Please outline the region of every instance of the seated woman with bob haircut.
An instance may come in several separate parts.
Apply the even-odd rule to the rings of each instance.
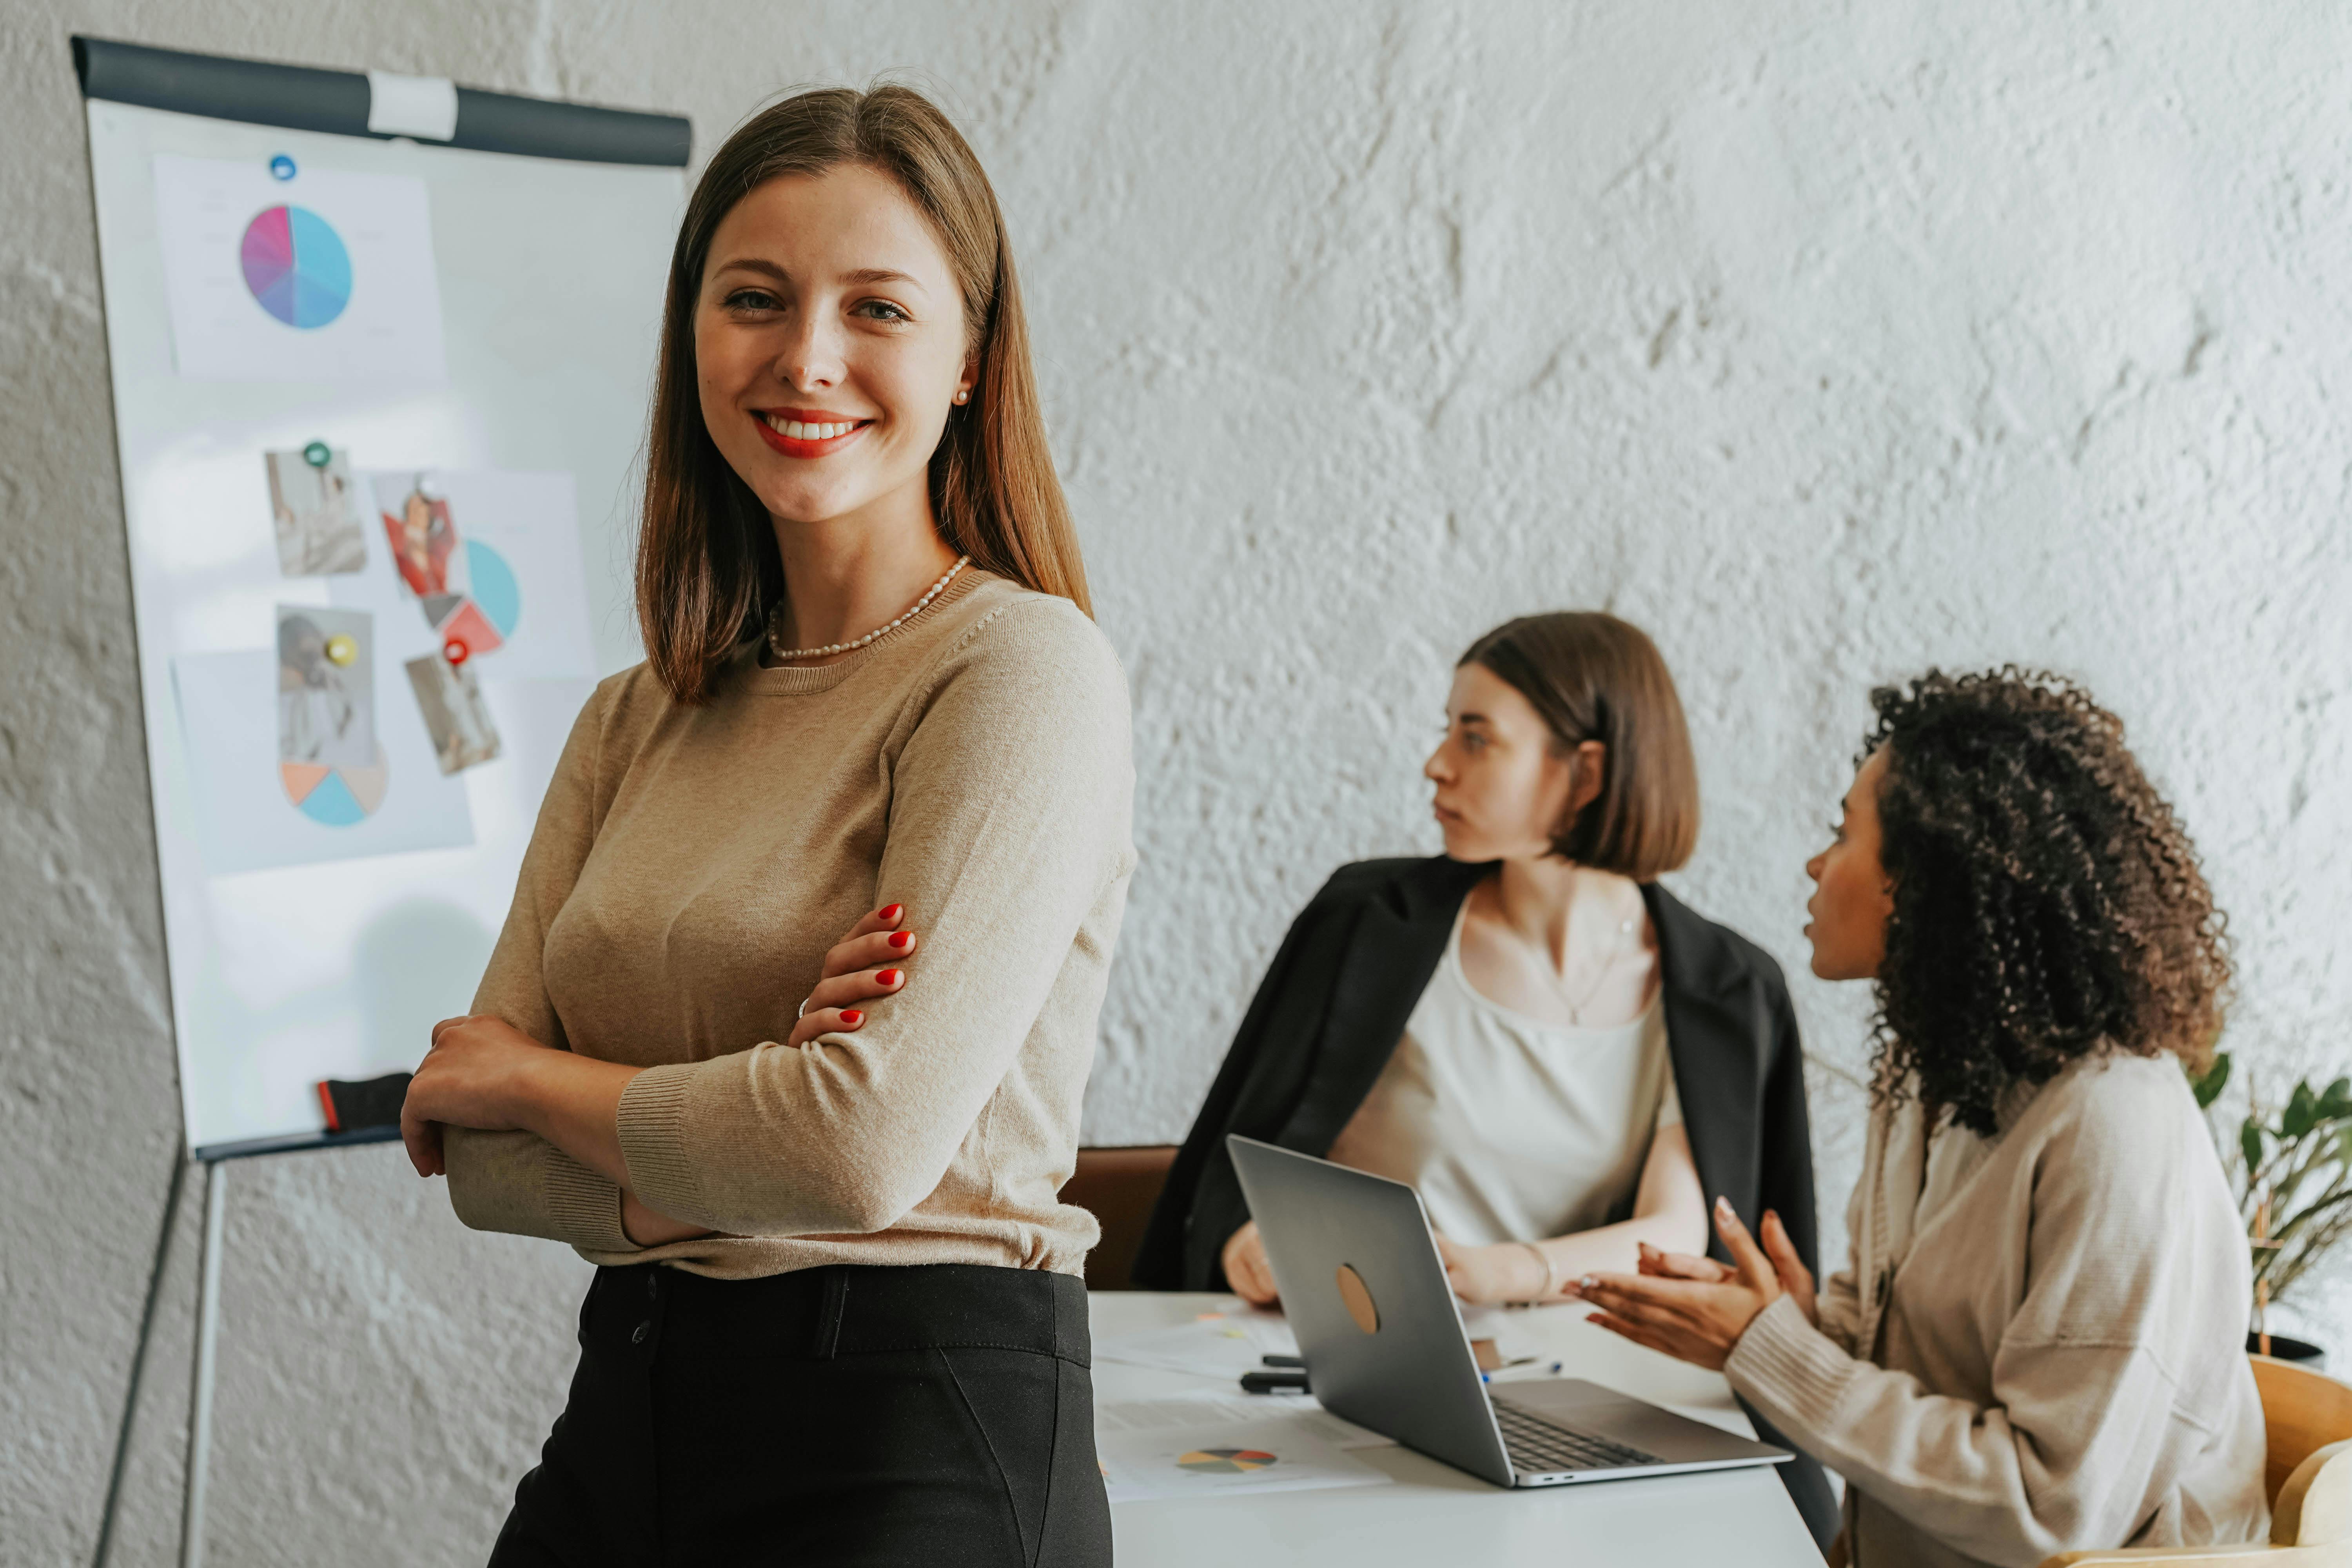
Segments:
[[[2264,1530],[2265,1423],[2242,1344],[2251,1285],[2245,1236],[2183,1071],[2210,1056],[2231,971],[2217,911],[2187,835],[2125,746],[2122,723],[2067,681],[2006,669],[1956,678],[1936,674],[1873,694],[1877,719],[1831,845],[1810,863],[1812,969],[1825,980],[1870,980],[1876,994],[1877,1072],[1862,1175],[1848,1210],[1853,1265],[1815,1291],[1811,1268],[1769,1227],[1757,1244],[1740,1217],[1718,1206],[1716,1225],[1735,1263],[1650,1253],[1635,1275],[1600,1274],[1576,1285],[1601,1324],[1668,1354],[1723,1371],[1745,1401],[1846,1479],[1847,1562],[1864,1567],[2033,1564],[2060,1551],[2244,1542]]]
[[[1261,1305],[1276,1296],[1265,1248],[1239,1191],[1224,1138],[1237,1132],[1411,1184],[1422,1194],[1457,1295],[1480,1303],[1552,1301],[1580,1274],[1633,1268],[1639,1246],[1696,1252],[1706,1246],[1708,1194],[1767,1221],[1800,1258],[1814,1249],[1814,1198],[1801,1055],[1794,1016],[1775,962],[1738,934],[1693,912],[1655,882],[1686,860],[1697,837],[1699,799],[1692,751],[1674,680],[1650,638],[1622,619],[1585,611],[1522,617],[1479,637],[1455,668],[1444,738],[1424,765],[1447,852],[1437,858],[1373,860],[1340,868],[1298,917],[1268,970],[1172,1171],[1133,1268],[1138,1282],[1161,1289],[1228,1289]],[[1826,1480],[1809,1460],[1782,1468],[1822,1540],[1835,1524]]]

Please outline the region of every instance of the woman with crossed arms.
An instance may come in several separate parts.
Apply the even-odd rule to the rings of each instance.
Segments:
[[[1736,1266],[1644,1248],[1638,1274],[1596,1273],[1576,1283],[1596,1322],[1670,1355],[1722,1371],[1743,1399],[1846,1479],[1846,1560],[1861,1568],[2031,1565],[2059,1551],[2247,1542],[2264,1530],[2265,1425],[2243,1346],[2251,1269],[2238,1215],[2183,1071],[2210,1057],[2231,972],[2221,926],[2189,839],[2125,745],[2122,724],[2076,685],[2009,669],[1953,679],[1937,674],[1873,694],[1877,719],[1830,847],[1810,862],[1812,967],[1825,980],[1870,980],[1877,995],[1878,1073],[1862,1176],[1848,1209],[1853,1264],[1821,1288],[1769,1214],[1758,1241],[1726,1205],[1715,1222]]]
[[[442,1024],[409,1091],[403,1132],[420,1173],[445,1170],[466,1224],[570,1243],[595,1265],[571,1395],[494,1548],[499,1568],[556,1563],[1108,1564],[1109,1511],[1094,1449],[1083,1261],[1097,1226],[1055,1195],[1074,1165],[1081,1099],[1132,860],[1128,699],[1118,662],[1087,614],[1084,570],[1045,445],[1005,226],[983,172],[956,130],[918,93],[887,88],[803,93],[754,116],[715,153],[688,205],[673,259],[653,416],[637,586],[647,662],[600,685],[558,764],[472,1016]]]

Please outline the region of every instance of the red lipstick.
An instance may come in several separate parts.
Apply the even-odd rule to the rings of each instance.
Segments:
[[[752,411],[755,425],[763,440],[775,451],[794,458],[815,458],[829,455],[859,437],[872,421],[830,411],[796,408],[780,408]],[[849,426],[846,430],[825,438],[787,435],[778,425],[796,425],[806,426]]]

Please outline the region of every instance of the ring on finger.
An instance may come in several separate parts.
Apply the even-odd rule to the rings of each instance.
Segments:
[[[795,1017],[797,1021],[804,1018],[809,1003],[814,997],[804,997],[796,1010]]]

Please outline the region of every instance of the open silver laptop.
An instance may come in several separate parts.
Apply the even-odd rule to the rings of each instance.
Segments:
[[[1529,1488],[1786,1462],[1793,1456],[1580,1379],[1529,1379],[1489,1386],[1483,1379],[1418,1195],[1410,1186],[1234,1134],[1226,1140],[1251,1213],[1260,1226],[1286,1316],[1297,1338],[1316,1398],[1335,1414],[1503,1487]]]

